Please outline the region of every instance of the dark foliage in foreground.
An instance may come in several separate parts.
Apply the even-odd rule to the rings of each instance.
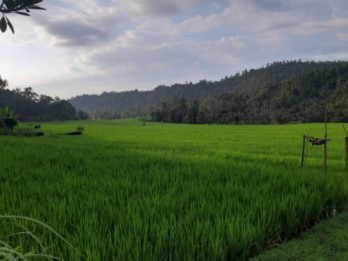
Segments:
[[[15,32],[14,27],[9,19],[6,14],[10,14],[13,13],[26,16],[30,16],[30,11],[33,10],[47,10],[44,8],[39,6],[38,4],[44,1],[42,0],[4,0],[0,2],[0,13],[2,14],[2,18],[0,20],[0,30],[3,34],[9,27],[13,34]]]

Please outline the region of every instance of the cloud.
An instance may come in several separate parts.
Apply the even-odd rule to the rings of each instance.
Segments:
[[[342,41],[348,42],[348,33],[339,33],[336,35],[339,40]]]
[[[216,40],[206,41],[196,41],[183,39],[175,41],[169,41],[166,35],[161,35],[156,37],[157,43],[153,38],[152,33],[143,33],[136,31],[129,31],[104,48],[97,49],[80,57],[80,61],[81,65],[86,67],[104,77],[108,77],[111,75],[116,78],[121,77],[134,81],[145,82],[150,81],[160,83],[173,83],[178,81],[191,80],[198,80],[204,78],[216,78],[212,72],[220,71],[218,79],[225,75],[225,70],[221,70],[222,65],[230,66],[238,62],[238,58],[234,55],[244,47],[243,39],[239,37],[223,37]]]
[[[329,34],[333,33],[334,32],[345,32],[348,25],[348,18],[336,18],[332,19],[319,21],[310,21],[302,23],[301,26],[300,26],[296,28],[292,31],[294,35],[308,35],[325,32]]]
[[[180,0],[170,0],[172,1],[164,0],[141,0],[143,1],[135,0],[129,0],[128,3],[130,7],[130,10],[134,11],[141,14],[146,15],[154,16],[156,19],[156,16],[170,16],[177,15],[183,12],[191,11],[194,9],[200,9],[204,6],[209,5],[225,5],[227,2],[227,0],[188,0],[184,1]]]
[[[56,36],[56,42],[58,45],[73,46],[89,46],[96,43],[107,39],[107,35],[108,35],[106,31],[87,23],[84,23],[80,21],[70,21],[66,20],[64,21],[56,21],[46,24],[45,28],[49,34]]]
[[[179,12],[180,8],[178,4],[174,2],[166,1],[142,0],[144,1],[130,1],[131,5],[131,9],[132,9],[137,12],[142,13],[154,15],[162,15],[175,14]]]
[[[347,24],[344,18],[330,19],[321,19],[309,16],[303,11],[308,9],[301,3],[271,0],[258,1],[250,0],[245,1],[239,0],[231,1],[229,5],[217,12],[206,15],[189,16],[179,21],[163,19],[163,16],[174,15],[187,9],[209,4],[206,0],[195,0],[184,2],[174,1],[168,2],[162,1],[146,0],[141,2],[133,0],[122,6],[122,10],[135,17],[137,12],[156,17],[156,12],[162,15],[154,19],[135,20],[131,17],[132,25],[111,39],[107,39],[108,33],[103,31],[91,32],[87,31],[86,35],[96,35],[101,42],[88,52],[82,52],[76,60],[77,66],[83,71],[93,72],[101,77],[122,77],[136,81],[163,81],[168,80],[174,82],[179,79],[219,78],[231,73],[229,68],[236,68],[240,70],[247,67],[251,60],[264,59],[268,61],[290,57],[306,58],[301,55],[308,55],[311,49],[316,48],[324,53],[328,48],[310,40],[313,35],[343,27]],[[342,38],[344,34],[338,34],[336,38]],[[75,39],[84,39],[80,36]],[[336,44],[337,49],[342,47]],[[317,50],[316,55],[321,55]]]
[[[116,30],[119,25],[120,10],[114,7],[104,7],[92,2],[86,2],[89,4],[84,4],[84,0],[75,4],[76,9],[74,9],[70,6],[64,8],[51,5],[49,8],[50,12],[44,12],[37,15],[34,18],[35,23],[52,39],[52,43],[59,46],[86,47],[95,45],[107,41],[110,36]]]
[[[348,52],[331,52],[327,53],[321,53],[315,54],[311,56],[311,59],[317,61],[326,61],[330,60],[343,61],[347,61],[348,56]]]
[[[259,9],[270,11],[277,11],[286,9],[286,5],[285,1],[279,0],[245,0],[245,2],[248,2],[253,5]]]

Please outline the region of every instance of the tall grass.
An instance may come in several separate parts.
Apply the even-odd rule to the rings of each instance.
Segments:
[[[52,228],[46,224],[38,220],[29,217],[19,216],[4,215],[0,215],[0,220],[7,222],[9,226],[13,225],[20,229],[18,232],[11,234],[7,235],[3,240],[0,240],[0,256],[1,260],[29,260],[33,258],[39,259],[54,260],[64,260],[60,258],[49,254],[49,250],[44,245],[41,241],[39,237],[32,232],[28,227],[21,223],[28,223],[32,225],[38,226],[42,228],[47,232],[49,232],[59,240],[66,244],[66,246],[71,248],[73,250],[83,258],[83,257],[79,251],[57,232]],[[37,248],[34,250],[25,249],[27,244],[22,244],[20,243],[22,240],[31,242],[32,247],[34,244]]]
[[[338,209],[347,196],[347,180],[344,168],[343,134],[340,125],[329,125],[328,176],[324,176],[322,169],[322,148],[309,147],[306,168],[301,171],[299,167],[303,134],[322,136],[323,128],[321,124],[272,126],[237,126],[148,124],[144,127],[136,121],[106,121],[102,122],[83,122],[78,124],[85,127],[85,134],[80,137],[53,137],[24,138],[0,137],[3,152],[0,156],[0,213],[28,216],[41,220],[53,227],[89,260],[198,260],[245,259],[260,252],[264,248],[297,234],[319,220],[325,207],[335,205]],[[71,260],[79,259],[78,254],[45,231],[34,228],[35,235],[39,234],[43,244],[51,246],[50,253]],[[42,126],[47,131],[64,132],[75,128],[76,123],[53,123]],[[13,229],[0,221],[0,238],[13,233]],[[36,250],[38,246],[24,241],[18,242],[27,248]]]

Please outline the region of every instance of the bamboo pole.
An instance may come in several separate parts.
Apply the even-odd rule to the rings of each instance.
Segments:
[[[342,123],[342,126],[346,134],[345,141],[345,156],[346,170],[348,174],[348,132],[344,125]]]
[[[345,139],[345,154],[346,168],[348,174],[348,136],[346,136]]]
[[[342,126],[345,132],[347,137],[348,137],[348,132],[343,124]]]
[[[305,156],[306,140],[307,138],[304,134],[303,137],[303,141],[302,152],[301,165],[301,169],[303,169],[304,165]]]
[[[327,112],[325,112],[325,133],[324,140],[325,138],[324,147],[324,175],[327,175]]]

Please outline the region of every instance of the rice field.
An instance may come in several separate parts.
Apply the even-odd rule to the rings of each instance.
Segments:
[[[188,125],[149,123],[144,126],[137,120],[116,120],[111,121],[52,123],[42,124],[43,131],[50,134],[43,137],[0,137],[0,214],[24,216],[40,220],[55,230],[80,252],[75,251],[50,231],[25,220],[0,219],[0,240],[9,241],[23,251],[35,253],[44,251],[67,260],[77,260],[83,258],[90,260],[245,260],[284,239],[293,237],[322,218],[324,208],[340,207],[347,198],[348,186],[344,157],[344,132],[340,124],[328,124],[328,132],[330,141],[328,145],[328,176],[323,176],[323,147],[308,147],[305,169],[300,169],[302,143],[302,134],[323,137],[324,124],[304,124],[263,126]],[[57,134],[75,130],[80,125],[86,129],[83,136],[66,136]],[[25,230],[38,237],[38,241],[29,236],[6,236]]]

